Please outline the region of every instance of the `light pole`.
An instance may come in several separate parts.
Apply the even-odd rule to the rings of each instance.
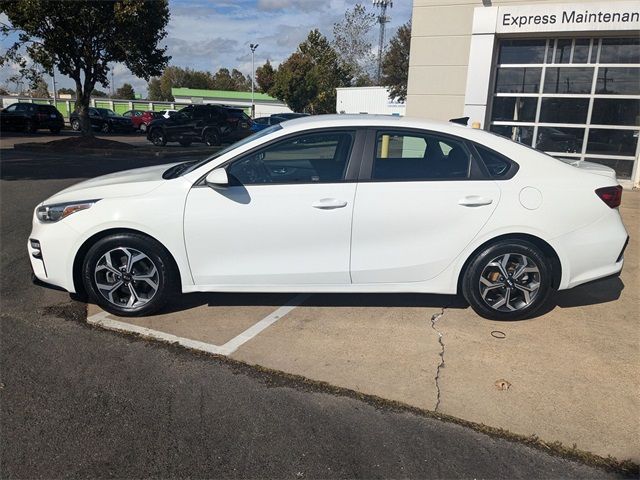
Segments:
[[[393,5],[393,0],[373,0],[374,7],[380,8],[380,14],[378,17],[378,23],[380,24],[379,45],[378,57],[377,78],[377,83],[379,87],[381,82],[382,61],[382,57],[384,48],[385,26],[390,20],[390,18],[386,16],[386,11],[389,6],[390,9]]]
[[[255,119],[255,113],[254,92],[254,81],[255,73],[254,54],[256,49],[258,48],[259,44],[255,44],[251,43],[250,46],[252,58],[252,65],[251,88],[251,117]]]

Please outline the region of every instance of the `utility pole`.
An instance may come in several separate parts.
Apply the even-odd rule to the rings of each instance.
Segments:
[[[254,91],[254,81],[255,73],[254,54],[256,49],[258,48],[259,44],[255,44],[251,43],[250,46],[252,58],[252,65],[251,88],[251,118],[255,118],[255,112]]]
[[[55,65],[54,68],[52,70],[52,75],[53,91],[54,105],[57,109],[57,89],[55,75]]]
[[[380,14],[377,19],[380,27],[378,57],[377,78],[377,85],[380,86],[381,82],[382,66],[385,37],[385,25],[391,20],[386,14],[387,8],[391,8],[393,5],[393,0],[373,0],[373,6],[379,8],[380,8]]]

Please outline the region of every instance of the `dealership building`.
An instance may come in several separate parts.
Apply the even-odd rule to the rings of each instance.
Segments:
[[[414,0],[407,106],[407,115],[445,120],[465,116],[485,129],[565,159],[597,162],[614,168],[622,184],[639,186],[640,78],[640,1],[560,3],[548,1],[500,1]]]

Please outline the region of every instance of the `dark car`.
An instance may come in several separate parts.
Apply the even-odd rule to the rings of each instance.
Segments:
[[[273,114],[267,117],[263,117],[255,118],[251,128],[253,132],[256,132],[266,128],[269,126],[281,123],[285,121],[303,117],[307,116],[310,114],[302,113],[281,113],[277,114]]]
[[[113,110],[105,108],[99,108],[89,107],[89,118],[93,129],[98,130],[104,133],[108,133],[113,131],[130,132],[133,130],[133,125],[130,118],[124,117],[115,113]],[[76,110],[70,116],[70,123],[73,130],[78,131],[81,129],[79,115]]]
[[[31,133],[35,132],[39,129],[49,129],[51,133],[58,134],[64,127],[64,119],[61,113],[52,105],[27,103],[15,103],[0,111],[0,125],[3,130],[23,130]]]
[[[194,142],[203,142],[210,146],[220,145],[224,142],[234,142],[251,134],[251,128],[252,122],[250,118],[242,109],[221,105],[206,105],[191,105],[171,114],[169,118],[159,118],[152,121],[147,128],[147,137],[154,145],[163,146],[168,142],[179,142],[182,146],[187,146]]]

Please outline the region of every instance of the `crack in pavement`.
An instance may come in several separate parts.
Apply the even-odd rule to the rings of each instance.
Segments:
[[[443,342],[443,334],[437,329],[435,325],[438,320],[443,316],[445,311],[445,307],[444,306],[440,312],[432,315],[431,320],[431,327],[438,335],[438,341],[441,347],[441,350],[439,354],[441,360],[437,368],[435,379],[435,383],[437,394],[436,404],[434,408],[434,412],[437,412],[441,401],[441,392],[439,383],[440,377],[440,373],[441,369],[445,367],[444,355],[445,351],[445,346]]]

